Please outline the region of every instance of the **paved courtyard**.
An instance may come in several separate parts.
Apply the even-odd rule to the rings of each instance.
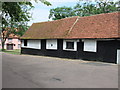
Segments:
[[[79,60],[64,59],[48,57],[39,56],[25,55],[11,55],[13,54],[2,53],[2,60],[3,80],[3,88],[117,88],[118,86],[118,66],[114,64],[105,63],[97,62],[91,62]]]

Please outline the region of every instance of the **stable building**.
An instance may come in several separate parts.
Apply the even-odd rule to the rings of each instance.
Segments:
[[[106,62],[115,63],[120,63],[120,28],[118,27],[120,24],[119,19],[118,21],[120,12],[116,12],[112,13],[100,14],[97,15],[82,17],[77,16],[63,19],[52,21],[36,23],[33,23],[32,25],[21,38],[22,42],[22,43],[21,53],[24,54],[39,55],[44,56],[50,56],[64,58],[80,59],[87,60],[93,60]]]

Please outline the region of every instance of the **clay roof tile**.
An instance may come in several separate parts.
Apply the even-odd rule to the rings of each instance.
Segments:
[[[120,38],[120,28],[118,28],[119,24],[120,26],[119,17],[120,12],[113,12],[115,13],[110,13],[94,15],[93,16],[81,17],[77,16],[63,19],[52,21],[37,23],[33,23],[32,25],[21,38],[24,39],[57,39],[64,38],[68,39],[79,38]]]

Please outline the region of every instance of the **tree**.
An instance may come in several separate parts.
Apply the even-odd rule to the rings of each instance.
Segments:
[[[78,16],[88,16],[96,14],[104,13],[108,13],[116,11],[119,11],[119,2],[104,1],[100,1],[96,2],[92,3],[94,2],[86,2],[82,4],[80,2],[78,3],[77,4],[74,8],[75,12]]]
[[[54,20],[60,19],[73,16],[83,16],[81,17],[86,16],[87,16],[103,13],[107,13],[111,12],[118,11],[120,10],[119,7],[120,9],[119,5],[120,1],[118,2],[112,2],[108,0],[108,1],[97,0],[97,2],[87,1],[81,2],[82,1],[80,0],[80,2],[78,2],[73,8],[69,7],[58,7],[54,9],[52,9],[50,10],[49,19],[52,18]]]
[[[2,50],[4,50],[4,45],[6,40],[9,36],[11,33],[15,33],[16,32],[16,28],[20,27],[21,26],[25,26],[30,19],[31,17],[29,11],[30,10],[33,8],[32,4],[29,2],[3,2],[2,5]]]
[[[99,13],[109,13],[110,12],[119,11],[119,7],[120,9],[119,4],[120,2],[97,2],[97,7],[96,7],[99,15]]]
[[[52,18],[54,20],[60,19],[68,17],[75,16],[75,14],[72,8],[71,7],[67,7],[65,6],[63,7],[58,7],[54,9],[52,9],[50,10],[49,19]]]
[[[41,1],[43,3],[48,6],[49,6],[53,5],[49,2],[45,0],[35,0],[37,3],[37,1]]]
[[[94,14],[96,10],[95,4],[87,3],[82,3],[84,4],[77,3],[75,7],[74,5],[74,12],[75,12],[77,16],[89,16]]]
[[[24,35],[22,34],[26,31],[24,30],[27,30],[27,22],[30,20],[31,16],[30,12],[29,12],[33,7],[34,9],[34,7],[31,2],[2,2],[2,27],[1,25],[2,29],[2,33],[1,31],[2,35],[2,41],[1,39],[2,43],[2,50],[4,50],[4,45],[6,40],[9,36],[11,33],[18,35],[21,35],[19,36]],[[50,5],[51,5],[48,1],[44,0],[34,0],[37,1],[35,2],[40,1],[45,4],[49,6]],[[17,28],[17,32],[16,30]]]

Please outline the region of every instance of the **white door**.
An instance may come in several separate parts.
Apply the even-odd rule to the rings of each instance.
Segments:
[[[117,52],[117,64],[120,64],[120,49],[118,49]]]

